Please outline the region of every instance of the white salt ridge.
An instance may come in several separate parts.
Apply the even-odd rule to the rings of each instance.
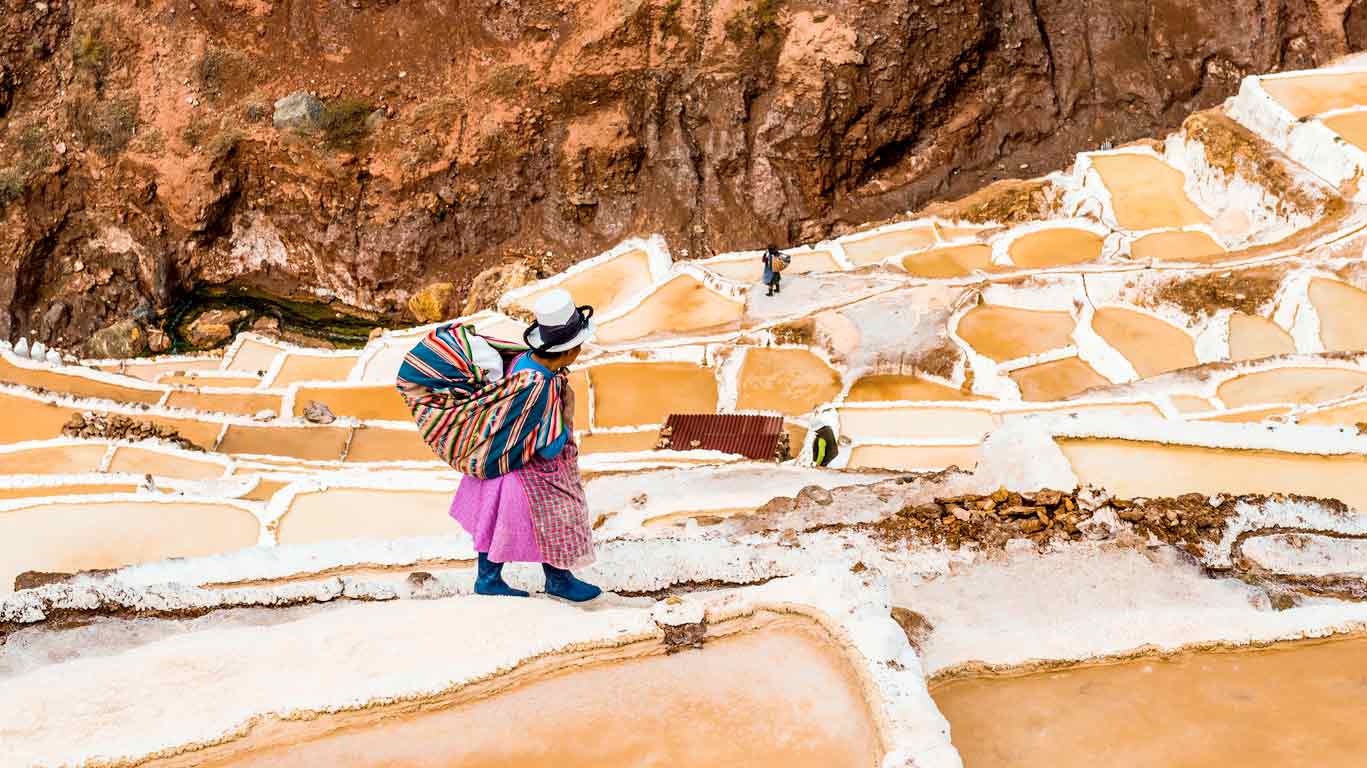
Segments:
[[[1243,542],[1242,553],[1259,567],[1272,573],[1306,577],[1346,576],[1367,580],[1367,538],[1346,538],[1304,533],[1280,533],[1252,537]]]
[[[1175,550],[1165,546],[1144,552],[1107,545],[1075,544],[1048,555],[1021,554],[1000,562],[980,561],[934,578],[904,578],[893,586],[894,602],[924,615],[936,627],[924,647],[927,674],[932,675],[975,662],[1004,668],[1043,662],[1074,661],[1214,644],[1243,645],[1367,630],[1367,604],[1311,599],[1290,610],[1275,611],[1263,591],[1235,579],[1213,579]]]

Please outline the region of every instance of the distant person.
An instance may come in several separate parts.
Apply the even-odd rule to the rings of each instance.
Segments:
[[[829,466],[839,454],[838,437],[835,431],[836,418],[834,411],[828,408],[818,413],[812,422],[812,426],[815,430],[811,445],[811,460],[813,465],[824,467]]]
[[[442,458],[464,474],[449,514],[471,534],[478,557],[476,594],[527,597],[528,592],[510,587],[500,573],[505,562],[541,562],[548,594],[578,603],[598,598],[602,589],[576,578],[570,570],[594,562],[591,526],[577,461],[578,449],[573,437],[575,400],[567,372],[595,331],[592,306],[575,306],[569,293],[557,288],[538,298],[533,308],[537,320],[523,333],[528,350],[478,336],[468,327],[442,326],[412,350],[400,370],[398,387],[413,411],[422,436]],[[506,366],[499,366],[490,353],[506,355]]]
[[[781,292],[781,273],[790,264],[790,257],[782,252],[774,244],[769,244],[765,250],[763,258],[763,281],[769,289],[765,296],[772,296]]]

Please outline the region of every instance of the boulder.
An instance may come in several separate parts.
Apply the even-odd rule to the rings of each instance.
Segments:
[[[484,270],[474,278],[462,309],[462,314],[467,315],[473,314],[481,310],[496,307],[500,298],[507,292],[525,285],[537,279],[536,274],[527,263],[518,261]]]
[[[146,353],[148,349],[148,335],[140,323],[131,319],[126,319],[104,328],[94,333],[85,345],[85,353],[87,357],[99,359],[132,358]]]
[[[244,316],[243,312],[232,310],[210,310],[200,314],[188,327],[185,333],[188,342],[198,348],[206,348],[216,346],[230,339],[233,335],[233,325]]]
[[[274,105],[273,124],[276,129],[310,131],[321,129],[324,104],[315,94],[305,91],[298,91],[276,101]]]
[[[447,281],[429,285],[409,298],[408,305],[410,310],[419,323],[431,323],[446,320],[453,316],[452,305],[455,295],[455,286]]]
[[[149,350],[154,353],[160,353],[165,352],[171,348],[172,344],[170,337],[165,331],[159,328],[153,328],[148,331],[147,340]]]
[[[326,404],[311,400],[306,405],[303,412],[303,416],[307,421],[317,424],[329,424],[335,421],[336,417],[331,411]]]
[[[280,322],[277,318],[268,316],[263,316],[256,319],[251,326],[251,330],[256,333],[269,336],[278,336],[280,329]]]

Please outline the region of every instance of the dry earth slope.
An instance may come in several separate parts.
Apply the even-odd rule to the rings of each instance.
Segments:
[[[452,282],[459,298],[482,269],[514,263],[504,277],[556,270],[630,234],[664,232],[680,256],[773,241],[808,241],[969,191],[999,175],[1030,175],[1060,165],[1078,149],[1155,134],[1233,93],[1245,73],[1314,66],[1367,41],[1367,0],[1232,0],[1228,2],[1032,0],[620,0],[420,2],[409,0],[38,0],[0,1],[0,338],[27,335],[67,347],[118,321],[123,349],[137,353],[174,304],[205,285],[234,285],[277,297],[325,301],[397,320],[409,316],[408,298],[431,283]],[[322,101],[303,131],[273,127],[273,102],[305,89]]]

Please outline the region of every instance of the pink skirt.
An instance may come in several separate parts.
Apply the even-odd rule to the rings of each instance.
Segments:
[[[467,476],[463,478],[449,513],[471,535],[476,551],[487,553],[493,562],[541,562],[565,569],[577,568],[593,562],[592,530],[577,464],[577,446],[570,442],[553,460],[536,457],[524,467],[499,477],[483,480]]]

